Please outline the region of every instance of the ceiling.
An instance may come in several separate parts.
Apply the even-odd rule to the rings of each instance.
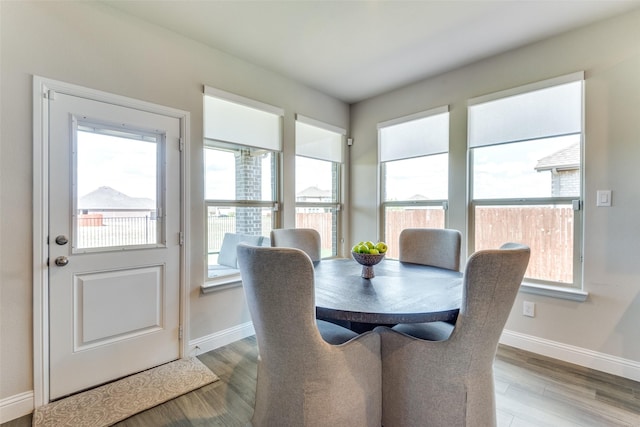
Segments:
[[[351,1],[345,0],[323,1],[222,1],[102,0],[110,6],[300,82],[349,103],[353,103],[508,50],[640,7],[640,0],[542,0],[406,1],[398,0],[376,1]]]

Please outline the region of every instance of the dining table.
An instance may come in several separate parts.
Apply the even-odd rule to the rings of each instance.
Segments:
[[[386,259],[374,266],[374,277],[369,279],[362,277],[362,265],[350,258],[322,259],[314,265],[315,287],[316,317],[346,326],[359,333],[372,329],[380,325],[394,325],[400,323],[417,323],[441,321],[454,322],[457,317],[462,299],[462,272]]]

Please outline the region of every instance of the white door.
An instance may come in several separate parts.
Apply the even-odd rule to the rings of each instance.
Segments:
[[[49,102],[49,394],[51,400],[177,359],[180,355],[179,338],[181,197],[180,192],[180,119],[131,108],[56,92]]]

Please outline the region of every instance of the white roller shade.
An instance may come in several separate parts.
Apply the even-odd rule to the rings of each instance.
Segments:
[[[281,109],[249,99],[243,98],[233,94],[206,87],[204,99],[204,138],[277,151],[281,151],[282,141],[282,117],[284,113]]]
[[[317,159],[341,163],[343,162],[343,138],[346,133],[344,130],[297,114],[295,127],[296,135],[296,155]]]
[[[448,107],[439,108],[378,124],[379,134],[380,161],[384,162],[448,152],[449,142],[449,118]]]
[[[582,102],[583,80],[564,82],[559,78],[560,83],[550,87],[534,88],[522,87],[521,91],[529,91],[483,102],[470,101],[468,121],[468,131],[469,147],[475,147],[529,140],[580,133],[582,129]],[[581,77],[582,73],[577,73],[567,77],[574,80]],[[548,83],[558,82],[558,79],[554,79]]]

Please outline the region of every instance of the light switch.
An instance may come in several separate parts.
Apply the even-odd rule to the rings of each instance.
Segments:
[[[610,207],[611,205],[611,190],[598,190],[597,193],[597,206],[600,207]]]

